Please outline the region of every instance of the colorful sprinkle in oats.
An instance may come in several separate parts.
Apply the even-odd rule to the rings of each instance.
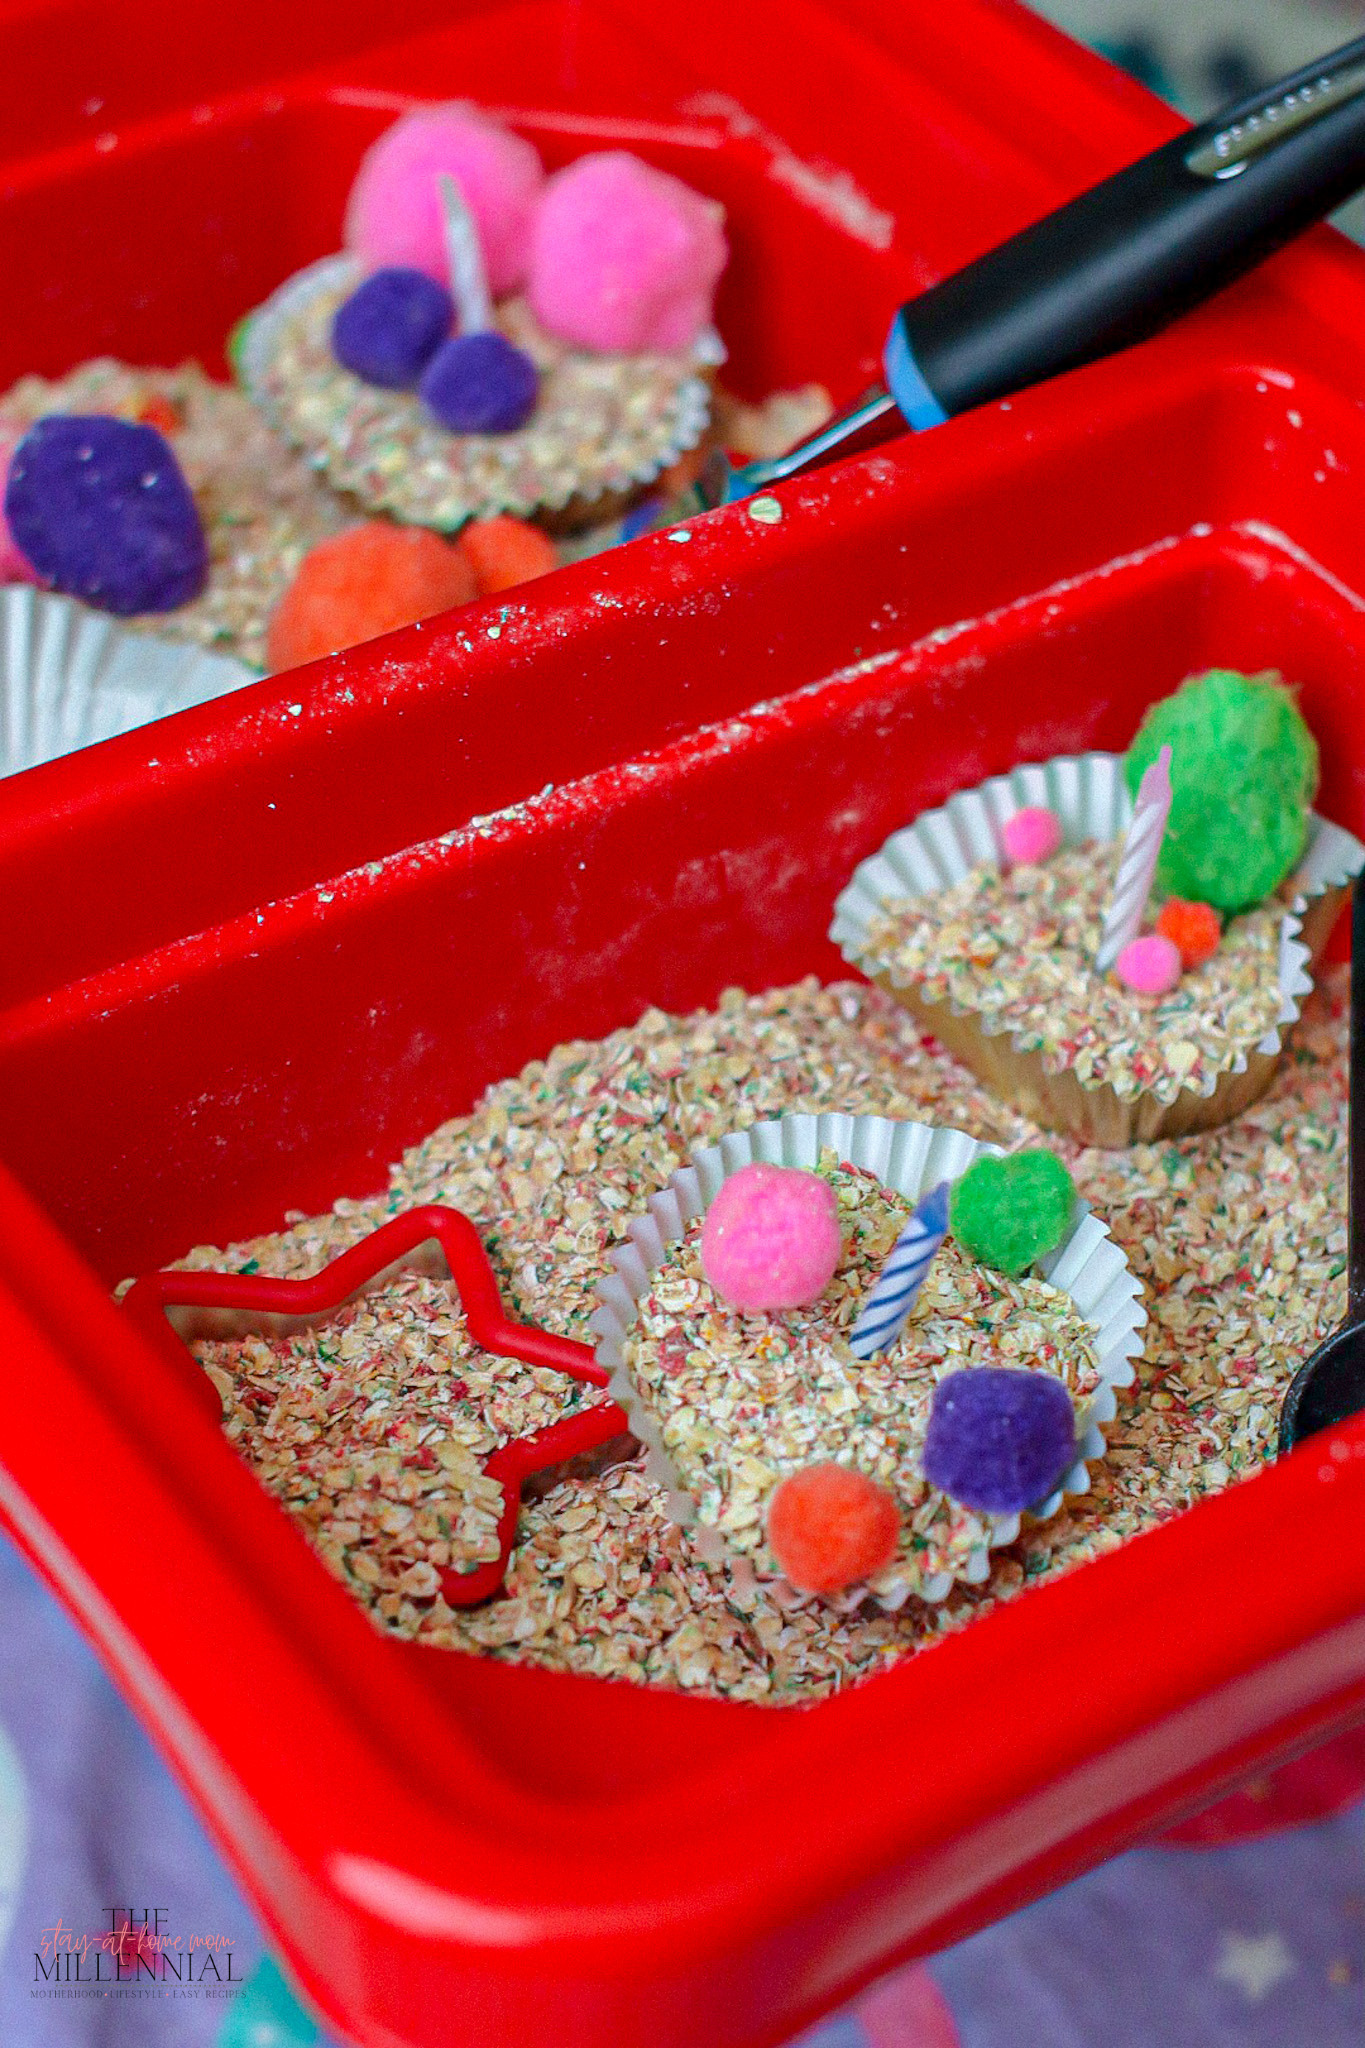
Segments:
[[[502,1488],[483,1474],[482,1461],[500,1444],[544,1427],[597,1395],[556,1373],[484,1352],[470,1337],[454,1290],[409,1272],[295,1335],[195,1341],[192,1349],[224,1399],[224,1430],[342,1581],[365,1587],[384,1616],[395,1596],[429,1597],[438,1589],[434,1574],[448,1567],[464,1570],[497,1557]]]

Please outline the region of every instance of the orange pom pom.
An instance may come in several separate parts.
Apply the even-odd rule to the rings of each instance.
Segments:
[[[1175,945],[1180,954],[1183,967],[1188,971],[1203,964],[1217,951],[1221,938],[1221,917],[1211,904],[1172,897],[1163,904],[1157,920],[1157,932]]]
[[[820,1462],[797,1471],[780,1483],[769,1504],[766,1529],[769,1546],[786,1577],[801,1591],[833,1593],[884,1568],[895,1554],[900,1533],[901,1511],[893,1494],[862,1473],[834,1462]]]
[[[425,529],[374,520],[317,543],[308,553],[270,620],[266,655],[272,671],[291,668],[473,600],[477,593],[475,571],[463,547]]]
[[[470,523],[462,532],[461,540],[473,564],[480,595],[492,594],[547,574],[559,565],[553,541],[542,530],[514,516],[503,514]]]

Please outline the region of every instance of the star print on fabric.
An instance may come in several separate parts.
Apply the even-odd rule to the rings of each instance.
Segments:
[[[1220,1980],[1238,1988],[1249,2003],[1259,2004],[1275,1986],[1297,1970],[1298,1962],[1280,1935],[1274,1932],[1258,1936],[1247,1936],[1235,1931],[1228,1931],[1223,1935],[1221,1952],[1213,1974]]]
[[[437,1248],[463,1308],[470,1337],[491,1354],[559,1371],[574,1380],[602,1389],[610,1378],[588,1345],[508,1318],[492,1267],[471,1220],[453,1207],[433,1204],[402,1212],[308,1278],[294,1281],[267,1275],[167,1269],[140,1278],[123,1299],[122,1308],[150,1342],[182,1372],[189,1359],[196,1397],[221,1422],[219,1395],[187,1349],[191,1336],[211,1333],[190,1326],[175,1312],[196,1310],[228,1317],[234,1335],[264,1329],[281,1316],[317,1320],[377,1285],[428,1247]],[[469,1571],[448,1570],[442,1574],[442,1592],[449,1606],[471,1606],[501,1589],[514,1543],[522,1484],[532,1476],[589,1456],[630,1432],[626,1413],[613,1401],[600,1401],[534,1433],[509,1440],[488,1456],[483,1470],[504,1489],[498,1558]]]

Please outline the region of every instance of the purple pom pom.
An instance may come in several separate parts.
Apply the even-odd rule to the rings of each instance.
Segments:
[[[192,601],[203,587],[208,567],[207,547],[196,504],[169,444],[157,430],[106,416],[50,415],[39,420],[21,440],[12,459],[5,490],[5,514],[17,545],[46,585],[119,615],[168,611]]]
[[[444,286],[421,271],[412,268],[392,267],[377,270],[362,282],[338,308],[331,327],[332,353],[343,366],[368,383],[390,390],[414,386],[433,354],[450,333],[454,318],[453,300]]]
[[[491,330],[460,336],[446,342],[433,356],[419,384],[421,396],[442,427],[458,433],[502,433],[523,427],[534,411],[539,380],[533,360],[499,333]]]
[[[973,1367],[950,1372],[936,1386],[921,1465],[929,1483],[968,1507],[993,1516],[1020,1512],[1047,1497],[1075,1459],[1075,1419],[1071,1398],[1063,1384],[1048,1372],[994,1367]]]

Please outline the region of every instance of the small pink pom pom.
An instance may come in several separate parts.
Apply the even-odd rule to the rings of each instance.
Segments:
[[[1163,995],[1175,988],[1181,978],[1182,964],[1180,950],[1170,939],[1158,934],[1149,934],[1130,941],[1118,955],[1114,970],[1117,977],[1124,985],[1136,993],[1148,995]]]
[[[689,347],[710,321],[714,289],[728,255],[721,207],[625,151],[584,156],[550,178],[533,229],[529,293],[533,313],[546,331],[580,347],[605,352],[680,351]]]
[[[28,583],[39,584],[42,580],[16,544],[3,510],[4,490],[11,458],[23,435],[18,428],[0,427],[0,584]]]
[[[832,1280],[843,1249],[836,1195],[829,1184],[815,1173],[756,1162],[725,1180],[706,1216],[701,1242],[702,1270],[710,1283],[727,1302],[745,1312],[801,1307],[816,1300]]]
[[[1012,866],[1040,863],[1050,859],[1062,844],[1062,832],[1060,822],[1055,814],[1045,807],[1033,806],[1019,810],[1001,826],[1000,835],[1006,857]]]
[[[533,217],[544,183],[544,169],[533,145],[465,104],[451,104],[414,109],[381,134],[362,160],[347,203],[345,244],[369,270],[392,266],[417,268],[446,285],[450,283],[439,179],[443,173],[453,179],[477,224],[490,290],[496,299],[516,289],[526,277]]]

